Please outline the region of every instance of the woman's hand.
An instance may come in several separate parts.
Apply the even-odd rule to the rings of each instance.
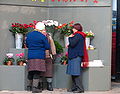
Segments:
[[[73,37],[75,35],[72,34],[67,37]]]

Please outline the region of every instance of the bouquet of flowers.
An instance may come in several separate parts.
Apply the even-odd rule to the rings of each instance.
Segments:
[[[52,33],[53,37],[55,33],[56,33],[58,24],[58,21],[48,20],[43,20],[42,22],[45,24],[46,32]]]
[[[17,65],[25,65],[26,61],[25,56],[24,58],[24,53],[20,53],[15,55],[19,58],[16,59]]]
[[[68,53],[65,54],[65,55],[61,57],[61,61],[60,59],[61,64],[66,65],[68,62]]]
[[[16,33],[20,33],[24,34],[28,32],[28,29],[26,28],[30,27],[26,24],[14,23],[13,22],[9,30],[11,32],[14,34]]]
[[[83,33],[86,33],[88,35],[85,37],[94,37],[94,33],[90,30],[90,32],[87,31]]]
[[[3,62],[5,66],[6,65],[12,65],[14,61],[15,61],[13,57],[13,53],[7,53],[5,58]]]
[[[56,49],[56,53],[59,54],[63,53],[63,48],[61,44],[60,45],[58,41],[54,41],[54,42]]]
[[[65,34],[63,35],[68,36],[74,32],[72,32],[73,26],[74,21],[71,22],[67,24],[65,23],[61,25],[60,25],[57,27],[59,32],[62,34]]]

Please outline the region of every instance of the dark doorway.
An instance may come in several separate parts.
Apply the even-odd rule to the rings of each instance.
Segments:
[[[112,55],[111,70],[112,80],[117,81],[119,81],[120,83],[120,0],[113,0],[113,10],[112,15],[113,13],[112,18]],[[114,6],[116,6],[116,9],[114,9]]]
[[[120,81],[120,0],[117,0],[117,18],[116,23],[117,21],[116,26],[117,26],[116,29],[116,80],[119,81]]]
[[[112,55],[111,59],[112,57],[111,62],[111,77],[112,81],[116,80],[116,72],[117,74],[116,68],[117,70],[116,65],[116,33],[117,29],[116,31],[116,26],[117,22],[116,24],[117,20],[117,0],[113,0],[112,5]]]

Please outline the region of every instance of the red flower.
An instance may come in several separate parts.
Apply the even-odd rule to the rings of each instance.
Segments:
[[[58,26],[58,29],[62,28],[62,26]]]
[[[60,33],[65,35],[66,36],[70,35],[71,33],[72,35],[72,30],[74,21],[69,22],[71,23],[65,24],[67,23],[62,24],[62,26],[58,26],[58,30]]]
[[[28,28],[27,30],[28,26],[27,28],[28,25],[26,24],[14,23],[13,22],[9,30],[9,31],[15,34],[16,33],[20,33],[24,34],[28,32]]]
[[[71,27],[74,25],[70,24],[68,25]]]
[[[38,21],[34,20],[33,22],[36,26],[36,23],[38,23]]]
[[[68,25],[65,23],[61,25],[63,26],[61,27]]]
[[[68,52],[66,52],[65,56],[68,56]]]
[[[70,24],[73,24],[74,22],[75,21],[71,21]]]

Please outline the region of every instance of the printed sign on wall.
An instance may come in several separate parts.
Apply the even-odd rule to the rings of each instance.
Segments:
[[[98,3],[100,1],[96,0],[49,0],[52,2],[74,2],[78,1],[83,2],[89,2]],[[46,2],[46,0],[31,0],[34,1]]]

